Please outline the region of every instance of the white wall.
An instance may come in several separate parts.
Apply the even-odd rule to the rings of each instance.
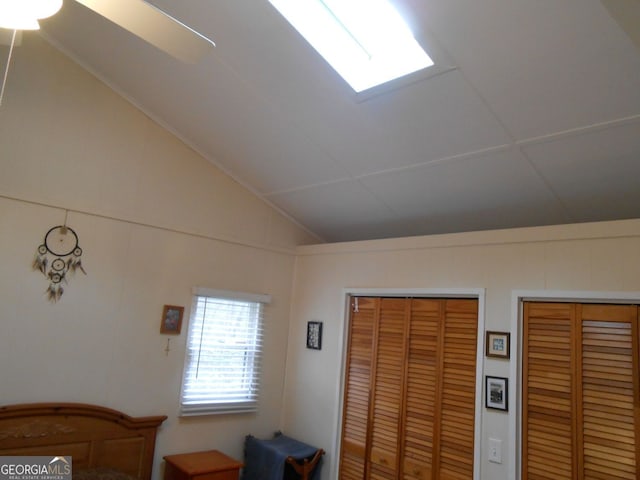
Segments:
[[[328,451],[322,480],[332,479],[339,420],[340,378],[342,365],[345,316],[345,290],[354,289],[485,289],[485,330],[510,331],[515,313],[512,307],[513,292],[517,290],[556,291],[635,291],[634,297],[640,300],[640,220],[459,234],[299,247],[292,308],[286,381],[283,430]],[[513,403],[508,413],[481,409],[480,479],[485,480],[515,480],[516,439],[512,429],[517,411]],[[306,321],[317,320],[324,322],[323,349],[319,351],[305,349]],[[512,360],[484,359],[482,375],[511,377]],[[503,439],[503,464],[488,463],[486,442],[489,437]],[[510,385],[514,385],[516,378],[511,378]]]
[[[34,34],[27,34],[23,45],[15,50],[4,102],[0,109],[0,404],[58,401],[95,403],[136,415],[169,415],[159,434],[154,477],[161,476],[161,455],[214,447],[241,459],[243,438],[245,434],[267,435],[279,428],[294,260],[294,245],[311,242],[310,236],[276,212]],[[177,415],[186,333],[171,337],[159,334],[163,304],[184,305],[189,313],[191,286],[198,286],[272,294],[266,329],[263,388],[258,414],[178,419]],[[78,273],[71,279],[61,300],[53,305],[45,299],[46,279],[31,269],[36,250],[49,228],[64,223],[64,219],[79,235],[87,276]],[[164,351],[168,337],[171,341],[168,356]],[[6,49],[0,48],[0,58],[6,58]]]

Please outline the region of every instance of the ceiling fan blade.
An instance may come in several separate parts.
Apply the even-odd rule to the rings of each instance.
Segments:
[[[601,0],[601,2],[620,26],[629,36],[638,49],[640,49],[640,0]]]
[[[183,61],[194,64],[215,46],[213,42],[202,35],[176,20],[154,6],[142,0],[75,0],[80,3],[169,54]]]

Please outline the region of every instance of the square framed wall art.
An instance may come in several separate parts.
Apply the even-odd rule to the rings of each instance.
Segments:
[[[508,378],[502,377],[498,377],[486,376],[485,379],[486,396],[485,403],[486,408],[504,411],[508,411]]]
[[[486,357],[509,359],[510,355],[510,333],[507,332],[486,331]]]

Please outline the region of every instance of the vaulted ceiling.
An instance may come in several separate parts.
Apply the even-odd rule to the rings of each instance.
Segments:
[[[640,217],[640,51],[599,0],[394,0],[421,43],[428,49],[437,64],[429,77],[380,94],[358,97],[266,0],[154,0],[150,2],[216,42],[214,52],[195,65],[181,63],[71,0],[65,0],[62,11],[42,24],[47,39],[233,177],[317,235],[320,241],[342,241]]]

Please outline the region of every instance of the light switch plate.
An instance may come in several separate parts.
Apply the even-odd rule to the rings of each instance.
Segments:
[[[493,438],[489,438],[489,451],[488,458],[490,462],[501,464],[502,462],[502,440]]]

